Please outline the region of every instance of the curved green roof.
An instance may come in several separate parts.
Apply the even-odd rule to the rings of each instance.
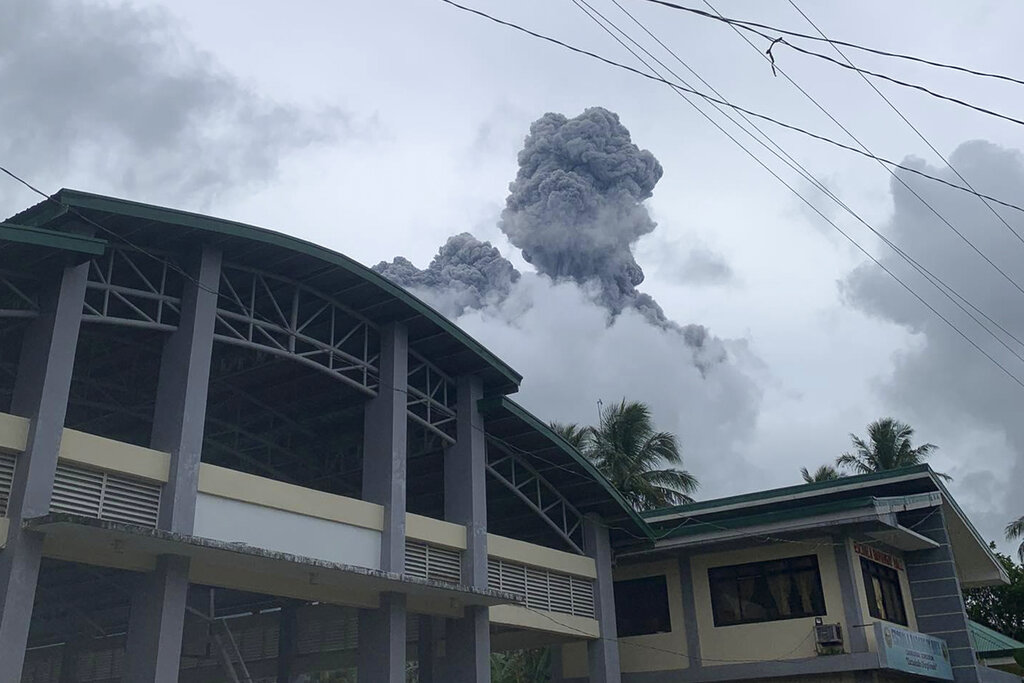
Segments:
[[[61,189],[52,197],[12,217],[8,222],[54,231],[83,218],[104,228],[101,236],[116,245],[118,238],[146,247],[168,249],[181,245],[192,233],[203,232],[205,240],[224,247],[227,255],[234,259],[243,258],[268,270],[287,267],[293,270],[293,277],[301,281],[307,274],[322,281],[331,275],[322,268],[311,267],[310,261],[301,262],[296,256],[303,255],[358,280],[354,286],[350,281],[344,290],[347,297],[363,296],[368,298],[366,317],[377,322],[399,320],[419,322],[418,330],[410,330],[410,343],[431,361],[446,370],[444,358],[451,367],[466,367],[483,375],[487,393],[491,395],[511,393],[517,390],[522,378],[515,370],[440,313],[401,287],[347,256],[311,242],[264,228],[224,219],[69,189]],[[443,342],[442,337],[452,341],[458,348]],[[437,350],[434,354],[422,347]]]

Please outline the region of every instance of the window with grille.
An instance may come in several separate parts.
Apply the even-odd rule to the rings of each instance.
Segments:
[[[778,560],[714,568],[708,570],[715,627],[825,615],[826,611],[817,555],[809,555]]]
[[[525,601],[528,608],[562,613],[591,618],[595,616],[594,605],[593,581],[559,572],[532,567],[491,557],[488,564],[488,588],[515,594]]]
[[[868,602],[869,612],[872,617],[907,626],[908,622],[898,572],[890,568],[862,557],[861,562],[862,573]]]
[[[442,547],[419,541],[407,540],[405,548],[405,573],[410,576],[423,579],[453,583],[461,583],[462,575],[461,569],[462,559],[461,551]]]
[[[160,485],[117,474],[60,464],[56,470],[50,508],[51,512],[71,513],[106,520],[156,527],[159,509],[161,490]]]
[[[656,575],[642,578],[614,581],[614,590],[617,633],[619,637],[625,637],[670,632],[672,629],[666,575]]]

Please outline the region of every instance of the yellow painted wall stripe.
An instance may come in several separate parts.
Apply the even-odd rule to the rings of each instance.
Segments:
[[[430,543],[464,551],[467,547],[467,534],[465,526],[410,513],[406,514],[406,536],[411,539]]]
[[[553,549],[493,534],[487,534],[488,556],[522,564],[554,570],[577,576],[594,579],[596,575],[596,566],[592,558]]]
[[[332,494],[204,463],[200,464],[198,492],[203,493],[352,525],[379,531],[383,530],[383,510],[382,506],[360,500]]]
[[[30,423],[28,419],[4,413],[0,413],[0,451],[15,453],[24,451],[27,444],[27,439]]]
[[[163,483],[168,482],[170,457],[167,453],[66,428],[63,432],[59,454],[59,460],[66,462],[71,462]]]

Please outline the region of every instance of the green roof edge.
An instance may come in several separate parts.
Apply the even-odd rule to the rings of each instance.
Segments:
[[[480,343],[436,310],[407,291],[366,266],[343,254],[309,241],[265,228],[216,217],[65,188],[58,191],[52,198],[65,205],[75,208],[101,211],[161,222],[258,241],[315,257],[342,268],[383,289],[435,323],[463,344],[517,387],[522,382],[522,376]],[[30,209],[15,216],[23,220],[32,216]],[[52,217],[43,213],[45,221]]]
[[[726,531],[738,530],[764,522],[771,522],[808,517],[831,512],[840,512],[873,506],[877,498],[873,496],[866,496],[771,512],[766,512],[750,515],[733,517],[714,522],[707,522],[696,520],[691,524],[684,522],[661,534],[656,533],[656,540],[685,536],[709,530]]]
[[[830,481],[800,484],[696,502],[677,506],[647,510],[640,514],[646,519],[658,516],[689,512],[695,512],[723,505],[759,501],[801,492],[825,490],[845,485],[886,479],[909,474],[932,472],[927,464],[861,475],[846,476]]]
[[[973,620],[968,620],[968,626],[971,638],[972,644],[979,655],[998,656],[1012,656],[1019,651],[1024,649],[1023,643]],[[978,636],[990,642],[996,642],[1008,646],[1000,649],[984,649],[979,647]]]
[[[478,404],[482,412],[486,413],[498,409],[503,409],[517,417],[551,441],[572,458],[596,481],[605,489],[649,540],[654,540],[653,530],[633,507],[629,505],[623,496],[589,460],[545,423],[514,401],[504,396],[482,399]]]
[[[102,255],[105,251],[108,244],[106,240],[88,236],[56,231],[37,227],[4,222],[0,222],[0,240],[4,240],[26,244],[30,244],[91,255]]]

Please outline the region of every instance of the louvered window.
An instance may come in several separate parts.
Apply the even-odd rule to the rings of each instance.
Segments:
[[[16,460],[14,455],[5,453],[0,453],[0,516],[7,516],[7,511],[9,498],[12,488]]]
[[[53,512],[66,512],[101,519],[155,527],[157,523],[161,491],[160,485],[121,475],[59,464],[56,471],[50,509]]]
[[[461,568],[462,554],[460,550],[455,550],[417,541],[407,540],[405,550],[405,574],[417,578],[454,583],[461,583]]]
[[[536,568],[491,557],[488,566],[488,587],[517,595],[524,600],[529,608],[562,613],[591,618],[595,617],[594,606],[593,581],[587,579],[545,569]]]

